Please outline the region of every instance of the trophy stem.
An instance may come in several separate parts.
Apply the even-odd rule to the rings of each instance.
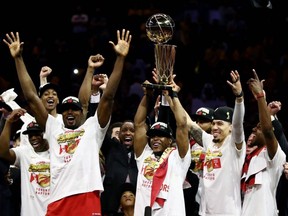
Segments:
[[[175,60],[176,50],[176,46],[174,45],[160,44],[155,44],[154,52],[155,56],[155,63],[158,75],[159,83],[159,84],[166,85],[171,81],[173,74]]]

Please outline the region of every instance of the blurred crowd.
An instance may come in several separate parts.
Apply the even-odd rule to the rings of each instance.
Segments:
[[[38,72],[42,66],[49,65],[53,70],[49,81],[60,84],[64,95],[77,93],[83,78],[88,56],[96,52],[102,53],[105,58],[105,63],[98,73],[107,73],[113,66],[113,56],[107,54],[111,51],[107,45],[116,29],[125,28],[130,29],[133,34],[133,41],[125,67],[125,72],[117,95],[113,118],[114,122],[133,117],[140,99],[139,86],[146,79],[151,80],[151,71],[155,67],[154,58],[154,44],[147,38],[145,25],[148,18],[152,15],[158,13],[169,14],[175,22],[175,29],[173,37],[168,43],[176,45],[176,58],[174,68],[174,72],[177,76],[176,80],[182,84],[181,98],[183,105],[190,114],[195,112],[200,106],[207,105],[214,108],[221,104],[233,104],[233,97],[229,92],[226,85],[223,81],[229,78],[229,71],[237,69],[241,74],[243,80],[248,80],[251,74],[251,68],[255,68],[265,80],[265,88],[267,92],[267,100],[277,100],[282,101],[283,111],[278,114],[281,119],[287,119],[286,111],[288,104],[285,95],[288,78],[288,25],[286,9],[287,1],[274,1],[272,10],[264,7],[256,8],[252,0],[240,1],[229,1],[225,0],[211,1],[184,0],[175,2],[159,1],[129,1],[108,3],[81,1],[72,2],[69,8],[48,3],[35,3],[35,9],[22,9],[22,2],[15,10],[15,14],[19,19],[3,23],[2,39],[5,32],[19,31],[25,43],[25,54],[27,58],[27,66],[36,85],[39,79]],[[1,93],[10,87],[18,88],[19,84],[15,76],[11,71],[15,70],[5,52],[5,47],[1,44],[1,58],[0,81]],[[255,111],[247,100],[247,114],[245,118],[249,118],[249,122],[253,121]],[[283,121],[284,127],[288,125],[288,121]],[[77,68],[78,74],[74,73]]]

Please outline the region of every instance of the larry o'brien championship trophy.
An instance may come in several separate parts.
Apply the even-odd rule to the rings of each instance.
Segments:
[[[175,24],[172,18],[168,15],[161,13],[152,15],[147,21],[146,24],[146,32],[148,37],[151,41],[155,43],[154,51],[155,57],[155,65],[157,72],[159,84],[144,84],[142,85],[148,88],[167,90],[172,90],[171,86],[167,86],[172,79],[174,63],[175,63],[176,45],[171,45],[165,44],[172,38],[174,30]]]

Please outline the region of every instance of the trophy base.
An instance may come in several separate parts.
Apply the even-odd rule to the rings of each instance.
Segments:
[[[155,84],[151,84],[143,83],[142,86],[150,89],[166,90],[170,90],[171,92],[172,88],[172,87],[167,85]]]

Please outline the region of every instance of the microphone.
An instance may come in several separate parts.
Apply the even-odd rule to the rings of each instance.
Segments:
[[[151,207],[150,206],[147,206],[145,207],[144,216],[151,216]]]

